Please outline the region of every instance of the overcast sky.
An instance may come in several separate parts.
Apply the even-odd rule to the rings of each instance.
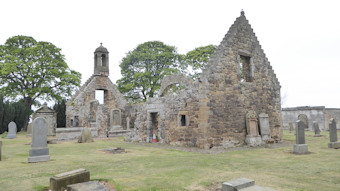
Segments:
[[[218,45],[233,23],[243,9],[281,84],[281,95],[286,97],[282,107],[311,106],[340,107],[340,1],[334,0],[315,1],[311,0],[288,0],[283,1],[245,0],[232,1],[226,0],[99,0],[92,1],[79,0],[0,0],[0,44],[4,44],[9,37],[20,35],[31,36],[38,41],[49,41],[61,49],[70,68],[82,73],[82,84],[93,74],[93,54],[96,48],[102,43],[110,53],[110,78],[114,83],[121,77],[119,63],[128,51],[132,50],[139,44],[149,41],[157,40],[176,47],[179,53],[184,54],[194,48],[211,44]]]

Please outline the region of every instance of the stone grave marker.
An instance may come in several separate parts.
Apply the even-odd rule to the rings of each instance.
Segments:
[[[296,154],[307,154],[308,152],[308,146],[309,145],[305,144],[305,123],[299,120],[295,123],[297,123],[296,130],[296,144],[294,145],[294,149],[293,153]]]
[[[268,114],[263,113],[262,112],[259,116],[260,134],[261,132],[262,139],[265,141],[271,138],[270,133],[269,121],[269,117]]]
[[[90,181],[86,182],[80,183],[68,185],[67,187],[67,191],[109,191],[109,190],[105,188],[102,184],[99,183],[99,181]]]
[[[290,122],[289,123],[289,131],[291,134],[294,130],[294,123]]]
[[[7,138],[10,139],[16,138],[17,127],[15,123],[16,122],[11,121],[8,125],[8,133]]]
[[[246,117],[246,127],[247,133],[245,141],[248,145],[252,146],[256,146],[264,144],[263,143],[261,136],[259,136],[258,123],[257,115],[255,111],[253,110],[251,110],[247,112]]]
[[[47,146],[47,123],[45,119],[41,117],[37,117],[33,122],[33,128],[32,139],[31,148],[29,153],[28,162],[30,163],[48,161],[50,160],[49,151],[48,147]]]
[[[332,118],[331,117],[329,124],[329,131],[330,139],[330,143],[328,143],[328,147],[330,148],[334,148],[336,149],[340,148],[340,142],[336,142],[338,141],[337,134],[336,123],[334,119]]]
[[[88,182],[90,179],[90,172],[86,170],[81,168],[82,169],[79,169],[67,172],[62,173],[54,176],[50,178],[50,189],[53,191],[64,191],[66,188],[67,190],[67,185],[75,184],[77,183]]]
[[[321,136],[320,133],[320,129],[318,123],[315,121],[313,121],[313,129],[315,133],[314,137],[315,136],[316,137],[320,137]]]
[[[2,157],[2,152],[1,154],[2,148],[2,141],[0,141],[0,162],[2,159],[1,160]]]

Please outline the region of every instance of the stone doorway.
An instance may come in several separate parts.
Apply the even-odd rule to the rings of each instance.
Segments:
[[[158,137],[160,133],[159,129],[160,125],[159,120],[159,113],[157,112],[150,112],[148,118],[149,116],[149,121],[148,125],[149,124],[147,128],[148,132],[147,130],[147,142],[152,142],[153,140],[153,133],[155,133]]]

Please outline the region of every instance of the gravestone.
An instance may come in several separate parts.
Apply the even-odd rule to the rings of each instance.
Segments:
[[[320,133],[320,129],[318,123],[315,121],[313,121],[313,127],[315,134],[314,136],[316,137],[320,137],[321,136]]]
[[[271,138],[270,131],[269,122],[269,118],[268,114],[262,113],[259,115],[260,132],[262,137],[263,142],[264,141],[269,140]]]
[[[86,170],[81,168],[82,169],[79,169],[63,173],[56,175],[50,178],[50,189],[53,191],[64,191],[66,188],[67,190],[67,185],[69,185],[79,183],[86,182],[90,180],[90,172]]]
[[[296,128],[296,144],[294,145],[294,149],[293,153],[296,154],[304,154],[308,153],[308,146],[309,145],[305,144],[305,123],[299,120],[295,123],[297,123]]]
[[[255,111],[253,110],[251,110],[247,112],[246,117],[246,127],[247,133],[245,141],[248,145],[253,146],[262,145],[263,143],[261,136],[259,136],[258,124],[257,115]]]
[[[0,141],[0,162],[2,159],[1,160],[2,155],[1,153],[2,149],[2,141]]]
[[[328,146],[329,148],[333,148],[337,149],[340,148],[340,142],[336,142],[338,141],[337,134],[336,123],[334,119],[332,118],[331,118],[329,123],[329,127],[330,143],[329,141]]]
[[[47,123],[45,119],[41,117],[39,117],[33,120],[33,128],[32,139],[31,148],[29,153],[28,162],[30,163],[39,162],[50,161],[49,150],[47,146]]]
[[[14,123],[13,121],[9,123],[8,126],[8,133],[7,138],[10,139],[16,138],[17,127],[15,123],[15,121]]]
[[[294,125],[294,123],[290,122],[289,123],[289,132],[291,133],[295,130]]]
[[[33,120],[38,117],[42,117],[46,120],[47,126],[47,135],[50,136],[54,136],[56,135],[57,121],[57,113],[52,109],[48,107],[46,102],[45,102],[42,107],[37,110],[33,115]]]
[[[87,143],[94,142],[91,132],[88,128],[84,128],[82,131],[82,132],[78,139],[78,143]]]
[[[110,112],[110,130],[115,130],[120,129],[122,128],[121,123],[121,111],[118,109],[112,109]]]
[[[81,183],[73,184],[67,186],[67,191],[109,191],[109,190],[105,188],[102,184],[99,183],[99,181],[88,181],[90,182],[85,182]]]

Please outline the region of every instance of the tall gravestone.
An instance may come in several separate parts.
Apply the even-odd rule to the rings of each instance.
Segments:
[[[47,123],[45,119],[41,117],[37,117],[33,122],[33,128],[32,139],[31,148],[29,153],[28,162],[30,163],[48,161],[50,160],[49,151],[48,147],[47,146]]]
[[[320,137],[321,136],[320,133],[320,129],[318,123],[315,121],[313,121],[313,129],[315,133],[314,137],[315,136],[316,137]]]
[[[340,142],[336,142],[338,141],[337,134],[336,123],[334,119],[332,118],[331,117],[329,124],[329,131],[330,139],[330,143],[328,143],[328,147],[330,148],[334,148],[336,149],[340,148]]]
[[[251,110],[247,112],[246,117],[246,127],[247,133],[245,141],[248,145],[253,146],[262,145],[263,143],[261,136],[259,134],[258,125],[258,121],[256,112],[253,110]]]
[[[260,133],[262,137],[262,140],[265,141],[271,139],[269,123],[269,118],[268,114],[262,113],[259,116]]]
[[[16,123],[15,125],[15,121],[14,123],[13,121],[9,123],[8,128],[8,133],[7,138],[10,139],[16,138],[17,128]]]
[[[305,144],[305,125],[303,121],[298,120],[296,123],[297,123],[296,130],[296,144],[294,145],[294,149],[293,153],[296,154],[304,154],[308,153],[308,146],[309,145]]]

